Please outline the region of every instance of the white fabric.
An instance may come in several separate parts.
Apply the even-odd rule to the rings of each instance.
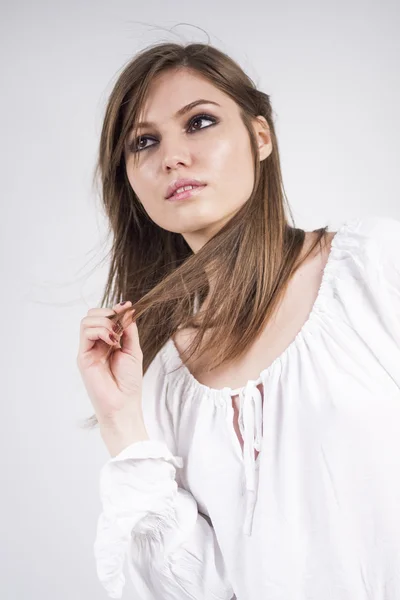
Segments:
[[[224,599],[257,600],[400,600],[400,220],[372,215],[344,223],[334,237],[316,302],[306,322],[287,349],[253,381],[240,390],[210,388],[199,383],[182,363],[172,339],[165,344],[150,365],[143,382],[143,410],[150,441],[133,444],[103,466],[100,477],[102,508],[94,547],[98,577],[111,598],[121,598],[124,584],[123,565],[126,556],[133,586],[140,600]],[[244,441],[243,451],[234,429],[232,398],[240,393],[239,427]],[[264,403],[256,386],[263,384]],[[261,452],[255,461],[254,450]]]

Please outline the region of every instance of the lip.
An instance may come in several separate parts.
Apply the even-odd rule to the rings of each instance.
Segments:
[[[207,185],[200,185],[202,186],[197,186],[190,190],[186,190],[177,194],[173,194],[173,195],[166,199],[168,202],[178,202],[183,201],[201,192],[206,186]]]
[[[179,178],[181,179],[174,180],[168,187],[165,195],[165,199],[169,199],[179,187],[183,187],[188,185],[199,186],[203,186],[207,184],[202,181],[190,178]]]

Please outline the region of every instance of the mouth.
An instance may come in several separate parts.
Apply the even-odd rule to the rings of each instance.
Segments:
[[[197,186],[193,186],[192,189],[185,190],[179,193],[175,192],[173,195],[166,199],[169,202],[179,201],[187,199],[197,194],[207,186],[205,185],[201,185]]]

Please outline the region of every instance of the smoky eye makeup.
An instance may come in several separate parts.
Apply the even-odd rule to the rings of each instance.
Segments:
[[[210,114],[206,113],[199,113],[194,115],[187,121],[186,125],[186,129],[191,128],[192,124],[198,121],[204,120],[210,122],[211,124],[201,127],[197,127],[188,133],[191,134],[205,130],[219,123],[220,119]],[[128,139],[127,145],[130,152],[133,153],[140,153],[156,145],[157,144],[153,144],[149,145],[140,147],[140,143],[147,140],[157,141],[157,138],[155,136],[147,135],[143,133],[139,135],[136,139]]]

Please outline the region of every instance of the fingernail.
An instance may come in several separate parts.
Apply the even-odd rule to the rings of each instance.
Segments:
[[[123,301],[119,303],[121,304],[119,305],[123,305],[128,301]]]

